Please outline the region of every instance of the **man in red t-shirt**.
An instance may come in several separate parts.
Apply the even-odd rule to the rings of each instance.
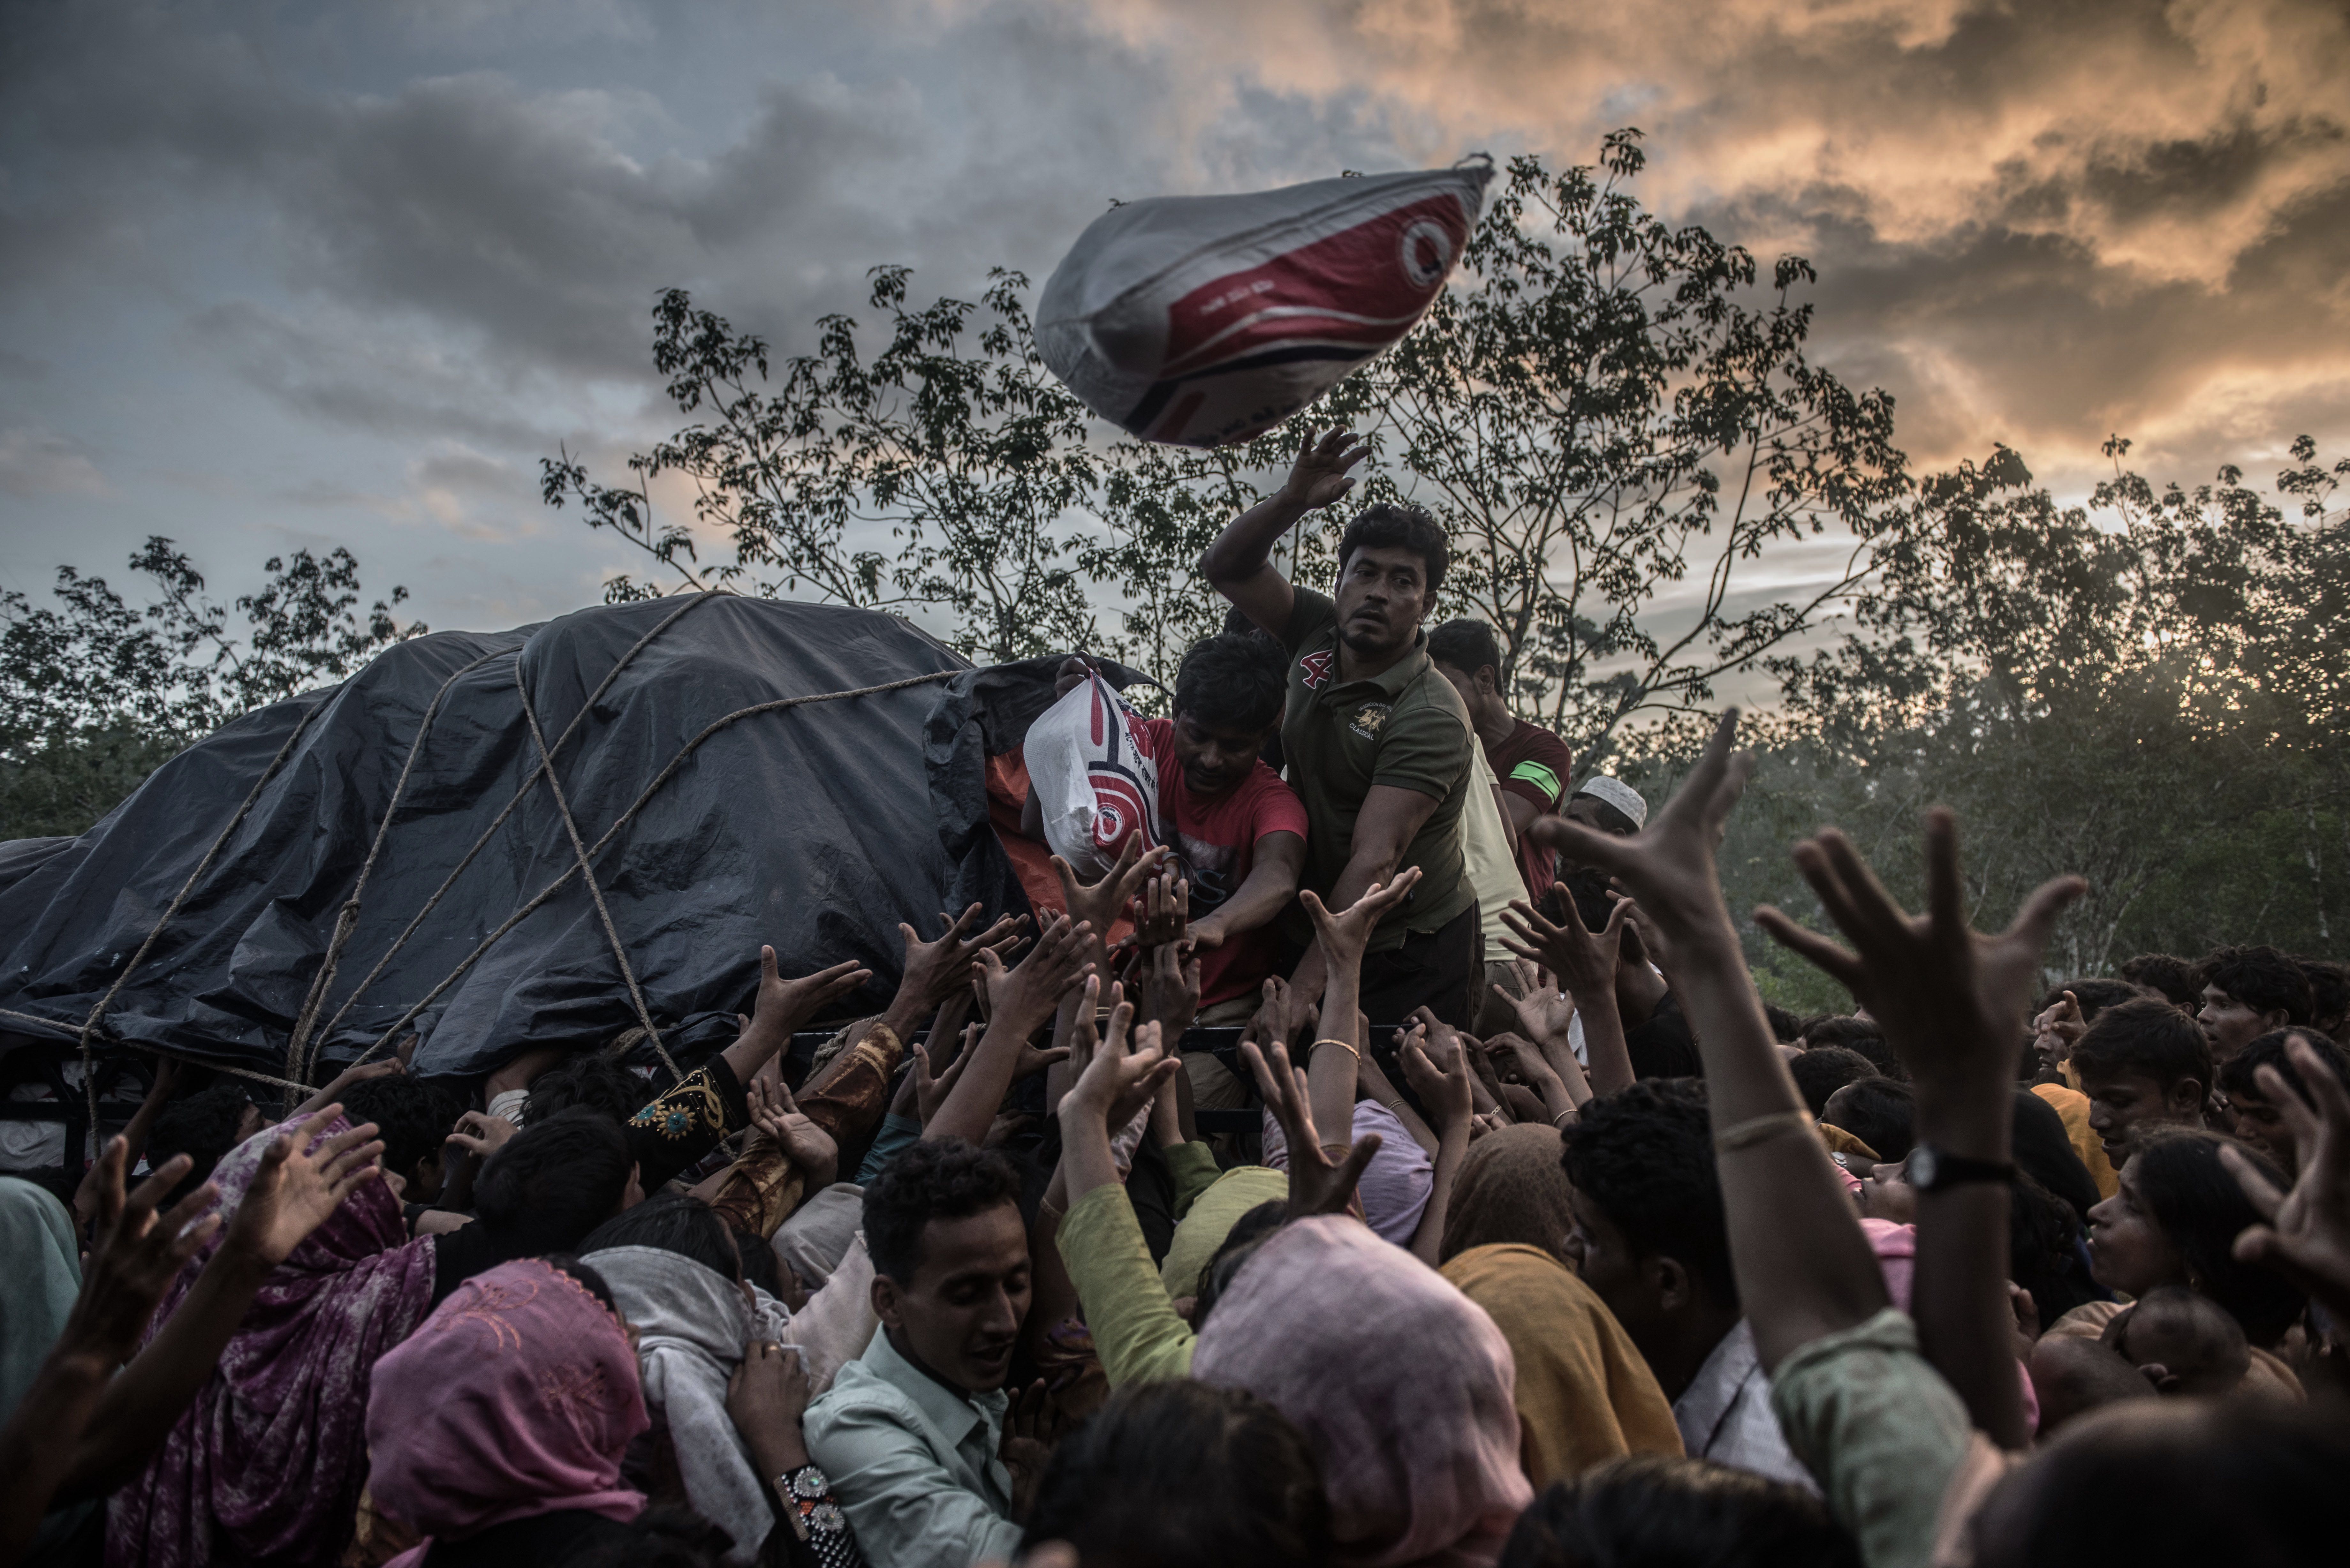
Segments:
[[[1145,721],[1138,743],[1159,764],[1159,826],[1190,887],[1190,934],[1201,961],[1201,1025],[1244,1024],[1259,1004],[1263,981],[1276,968],[1281,948],[1272,922],[1295,895],[1306,852],[1306,814],[1297,795],[1259,755],[1282,722],[1286,691],[1285,656],[1278,644],[1255,633],[1225,633],[1201,640],[1188,650],[1177,673],[1173,718]],[[1082,659],[1064,665],[1058,686],[1065,692],[1086,676]],[[1032,793],[1023,831],[1042,837],[1041,814]]]

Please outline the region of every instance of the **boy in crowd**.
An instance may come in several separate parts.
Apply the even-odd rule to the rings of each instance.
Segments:
[[[1337,502],[1355,485],[1347,472],[1369,453],[1340,429],[1306,441],[1284,488],[1229,524],[1200,560],[1201,575],[1287,650],[1288,696],[1281,740],[1290,781],[1304,800],[1309,821],[1305,882],[1336,912],[1407,867],[1419,867],[1422,879],[1374,933],[1359,1005],[1373,1024],[1398,1023],[1425,1004],[1444,1023],[1466,1028],[1482,974],[1476,893],[1466,873],[1459,821],[1473,779],[1470,720],[1457,692],[1433,668],[1420,625],[1432,609],[1450,560],[1447,538],[1428,514],[1407,506],[1374,505],[1354,518],[1340,539],[1336,598],[1292,585],[1271,563],[1272,545],[1310,512]],[[1290,944],[1303,952],[1292,982],[1305,996],[1321,993],[1324,962],[1300,909],[1287,918]]]
[[[2312,1029],[2281,1029],[2258,1037],[2219,1066],[2218,1078],[2231,1134],[2272,1159],[2288,1177],[2296,1176],[2299,1168],[2296,1146],[2276,1105],[2269,1099],[2257,1080],[2261,1066],[2273,1067],[2293,1093],[2311,1097],[2286,1050],[2289,1040],[2302,1037],[2345,1085],[2350,1088],[2350,1053]]]
[[[1019,1175],[1003,1155],[951,1138],[917,1142],[896,1158],[863,1193],[864,1236],[875,1272],[870,1298],[881,1325],[862,1356],[842,1368],[829,1391],[808,1407],[803,1418],[806,1449],[831,1484],[868,1562],[877,1568],[962,1568],[971,1563],[1012,1560],[1021,1543],[1020,1515],[1038,1477],[1027,1463],[1038,1447],[1006,1430],[1011,1402],[1003,1388],[1032,1295],[1027,1234],[1017,1203]]]
[[[2214,1061],[2225,1062],[2256,1037],[2274,1030],[2310,1023],[2311,994],[2308,980],[2296,961],[2272,946],[2226,946],[2211,952],[2199,965],[2197,975],[2201,1003],[2197,1017],[2208,1038]]]
[[[2336,1044],[2350,1044],[2350,966],[2328,960],[2299,959],[2295,961],[2310,985],[2312,1000],[2311,1028],[2331,1038]]]
[[[1172,719],[1146,720],[1138,744],[1159,765],[1159,821],[1178,864],[1172,868],[1190,884],[1187,935],[1201,956],[1201,1025],[1244,1024],[1259,1004],[1261,988],[1282,957],[1274,921],[1295,897],[1306,856],[1307,819],[1299,797],[1259,755],[1280,729],[1286,691],[1285,657],[1277,644],[1256,635],[1228,632],[1201,640],[1185,654],[1175,684]],[[1033,791],[1022,815],[1024,834],[1043,838],[1041,805]],[[1087,673],[1082,659],[1063,665],[1056,689],[1064,694]]]
[[[1816,1485],[1789,1449],[1771,1407],[1772,1384],[1760,1365],[1732,1269],[1723,1198],[1713,1156],[1712,1131],[1704,1085],[1692,1080],[1650,1080],[1586,1104],[1580,1120],[1565,1128],[1564,1167],[1571,1187],[1568,1262],[1610,1310],[1638,1349],[1671,1406],[1688,1454],[1811,1488]]]
[[[2168,1002],[2146,998],[2103,1010],[2074,1045],[2070,1059],[2090,1104],[2090,1124],[2108,1161],[2117,1171],[2128,1157],[2134,1139],[2147,1128],[2163,1125],[2202,1127],[2205,1100],[2213,1082],[2212,1053],[2203,1027]]]

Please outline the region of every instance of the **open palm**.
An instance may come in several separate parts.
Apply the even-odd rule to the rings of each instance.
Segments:
[[[325,1222],[360,1183],[379,1176],[383,1143],[375,1140],[376,1124],[364,1124],[311,1147],[322,1128],[340,1114],[340,1106],[332,1104],[276,1138],[264,1154],[252,1182],[229,1227],[228,1243],[272,1267],[284,1262],[300,1242]]]

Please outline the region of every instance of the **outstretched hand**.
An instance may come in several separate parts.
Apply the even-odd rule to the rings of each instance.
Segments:
[[[984,981],[991,1026],[1000,1023],[1013,1027],[1024,1041],[1055,1012],[1063,993],[1094,970],[1087,955],[1094,929],[1062,914],[1046,922],[1035,946],[1017,966],[1007,968],[994,949],[981,949],[976,958]]]
[[[1135,1026],[1135,1008],[1113,989],[1113,1007],[1107,1025],[1079,1075],[1060,1102],[1059,1112],[1064,1117],[1088,1117],[1107,1131],[1123,1127],[1150,1102],[1159,1086],[1180,1070],[1180,1061],[1162,1048],[1160,1029],[1155,1022]]]
[[[1139,834],[1128,836],[1117,860],[1099,880],[1090,884],[1080,882],[1066,860],[1055,855],[1049,861],[1061,885],[1068,919],[1089,927],[1093,936],[1106,945],[1109,933],[1143,885],[1173,853],[1164,846],[1143,850]]]
[[[207,1213],[220,1196],[216,1185],[206,1182],[159,1218],[157,1205],[192,1168],[190,1157],[179,1154],[164,1163],[125,1197],[128,1142],[119,1136],[109,1140],[95,1167],[96,1242],[84,1262],[82,1288],[59,1339],[101,1357],[109,1367],[120,1365],[135,1350],[149,1319],[187,1262],[213,1236],[223,1221],[219,1213]]]
[[[263,1154],[252,1181],[229,1224],[225,1245],[265,1268],[275,1268],[327,1220],[359,1185],[380,1175],[380,1158],[384,1149],[374,1123],[362,1124],[310,1147],[326,1127],[342,1113],[339,1104],[327,1106],[274,1139]]]
[[[1715,855],[1730,814],[1742,793],[1754,763],[1752,754],[1734,753],[1739,710],[1726,709],[1696,768],[1662,810],[1652,815],[1641,832],[1627,838],[1604,834],[1562,816],[1541,816],[1526,827],[1527,837],[1614,877],[1637,898],[1664,950],[1658,957],[1666,969],[1678,969],[1681,953],[1690,943],[1737,940],[1719,885]],[[1570,967],[1558,964],[1563,982],[1575,991],[1578,981]]]
[[[933,1012],[967,985],[972,965],[983,949],[1003,953],[1018,938],[1023,917],[1003,915],[982,929],[974,930],[984,908],[975,901],[950,921],[944,934],[934,940],[925,942],[912,925],[901,922],[899,929],[906,947],[899,993],[917,1012]]]
[[[1300,452],[1284,484],[1284,494],[1303,510],[1312,510],[1332,504],[1348,493],[1357,482],[1347,472],[1371,453],[1368,444],[1355,444],[1354,433],[1341,425],[1323,433],[1318,439],[1310,426],[1304,431]]]
[[[2260,1066],[2254,1075],[2263,1096],[2275,1106],[2293,1141],[2299,1173],[2290,1191],[2280,1191],[2237,1147],[2223,1147],[2220,1158],[2266,1223],[2247,1228],[2233,1241],[2237,1258],[2270,1266],[2303,1286],[2339,1320],[2350,1320],[2350,1096],[2310,1041],[2298,1033],[2286,1043],[2286,1054],[2301,1081],[2300,1093],[2272,1065]]]
[[[1171,867],[1146,882],[1135,920],[1134,945],[1146,950],[1183,941],[1188,932],[1191,884]]]
[[[1440,1132],[1457,1127],[1465,1133],[1474,1115],[1474,1097],[1466,1048],[1457,1034],[1450,1041],[1431,1042],[1424,1027],[1417,1026],[1407,1032],[1399,1032],[1399,1060],[1409,1085],[1428,1109]]]
[[[1318,1007],[1294,989],[1287,981],[1277,975],[1268,977],[1263,984],[1261,1005],[1245,1026],[1243,1039],[1254,1039],[1266,1047],[1277,1044],[1287,1047],[1313,1028],[1318,1018]]]
[[[1565,924],[1555,923],[1525,900],[1514,899],[1500,917],[1512,937],[1503,943],[1517,958],[1521,981],[1527,986],[1524,1000],[1512,999],[1522,1021],[1537,1039],[1548,1039],[1549,1013],[1564,1012],[1555,1028],[1563,1040],[1566,1022],[1582,1001],[1612,1003],[1615,998],[1615,979],[1622,949],[1622,931],[1633,910],[1629,900],[1617,900],[1601,932],[1589,931],[1571,906]],[[1527,969],[1537,965],[1545,983],[1555,974],[1556,990],[1565,993],[1563,1006],[1547,997],[1539,998]]]
[[[444,1145],[455,1146],[484,1159],[520,1131],[515,1124],[501,1116],[493,1116],[484,1112],[468,1110],[460,1116],[453,1129],[443,1138]]]
[[[2058,877],[2035,889],[2007,929],[1992,936],[1972,930],[1964,912],[1955,816],[1939,806],[1927,816],[1928,912],[1911,917],[1888,894],[1846,837],[1832,828],[1794,846],[1795,863],[1856,952],[1797,924],[1775,908],[1757,909],[1757,921],[1777,940],[1841,983],[1883,1025],[1887,1042],[1920,1084],[2006,1090],[2015,1077],[2029,999],[2043,952],[2058,916],[2086,889],[2080,877]]]
[[[1198,1013],[1201,983],[1201,961],[1188,956],[1180,946],[1171,943],[1152,950],[1140,968],[1138,985],[1140,1016],[1158,1023],[1170,1042],[1179,1041]]]
[[[156,1208],[193,1166],[186,1154],[172,1157],[125,1196],[128,1144],[120,1135],[109,1142],[97,1165],[95,1243],[83,1263],[83,1286],[61,1338],[73,1338],[118,1364],[133,1351],[149,1318],[184,1265],[220,1229],[224,1217],[211,1210],[220,1195],[216,1185],[207,1181],[159,1218]]]
[[[1300,900],[1313,922],[1328,968],[1358,968],[1374,929],[1386,914],[1402,901],[1423,877],[1420,867],[1411,866],[1397,873],[1384,884],[1372,884],[1345,910],[1333,914],[1312,889],[1300,893]]]
[[[831,1135],[799,1109],[789,1089],[779,1077],[762,1075],[747,1089],[753,1127],[780,1147],[801,1172],[810,1189],[829,1185],[837,1175],[838,1145]]]
[[[856,961],[845,961],[806,976],[788,980],[781,977],[773,946],[761,947],[761,979],[751,1028],[775,1038],[785,1039],[831,1002],[850,993],[871,978],[871,972]]]
[[[1307,1073],[1291,1065],[1285,1047],[1275,1042],[1269,1055],[1253,1041],[1243,1041],[1241,1047],[1265,1104],[1283,1129],[1289,1153],[1288,1219],[1347,1212],[1354,1200],[1356,1186],[1383,1141],[1378,1133],[1368,1134],[1347,1148],[1343,1134],[1337,1143],[1326,1146],[1311,1115]],[[1331,1148],[1345,1148],[1344,1158],[1334,1162],[1328,1156]]]
[[[1548,969],[1522,956],[1513,961],[1512,971],[1521,991],[1514,996],[1499,984],[1491,989],[1511,1004],[1528,1037],[1562,1049],[1570,1045],[1572,1026],[1578,1004],[1573,990],[1562,987]]]
[[[914,1081],[918,1118],[927,1127],[972,1058],[982,1025],[974,1023],[964,1028],[960,1049],[943,1071],[935,1073],[927,1043],[918,1043],[912,1047]]]

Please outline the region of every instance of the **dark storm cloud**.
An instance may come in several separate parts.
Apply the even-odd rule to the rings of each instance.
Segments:
[[[1641,198],[1773,256],[1801,251],[1820,267],[1814,348],[1848,380],[1898,394],[1902,443],[1931,463],[2013,442],[2043,471],[2087,472],[2104,434],[2122,431],[2186,479],[2302,430],[2350,438],[2350,24],[2323,0],[1647,0],[1636,6],[1497,0],[880,0],[855,11],[789,1],[674,9],[621,0],[386,0],[375,6],[26,0],[0,40],[0,287],[18,323],[150,312],[163,327],[84,354],[67,336],[27,337],[0,355],[0,475],[16,498],[93,497],[148,436],[102,411],[159,363],[199,389],[183,405],[201,427],[206,384],[255,389],[317,469],[250,489],[329,514],[356,506],[473,535],[575,527],[537,508],[535,460],[565,441],[604,471],[673,422],[647,362],[648,308],[671,284],[790,351],[822,311],[856,308],[873,265],[917,265],[917,294],[974,291],[992,264],[1043,274],[1109,198],[1261,187],[1336,171],[1442,163],[1473,149],[1588,161],[1607,129],[1640,125],[1652,155]],[[91,412],[78,425],[54,410],[78,393]]]

